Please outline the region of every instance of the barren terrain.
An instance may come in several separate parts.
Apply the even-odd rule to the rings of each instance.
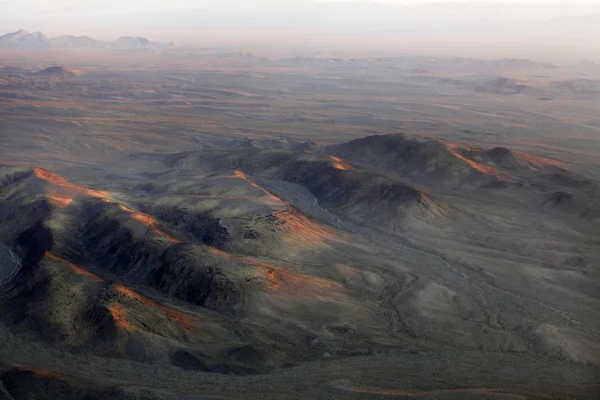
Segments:
[[[559,67],[525,60],[474,60],[400,56],[396,58],[342,59],[319,56],[273,59],[218,50],[178,49],[150,52],[4,49],[0,59],[0,399],[246,399],[335,399],[591,399],[600,396],[600,168],[599,157],[600,66],[588,63]]]

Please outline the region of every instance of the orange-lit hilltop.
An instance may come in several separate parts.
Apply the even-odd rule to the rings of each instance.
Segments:
[[[307,247],[316,246],[321,246],[325,245],[327,240],[335,240],[337,237],[332,230],[310,219],[292,207],[290,210],[276,212],[273,214],[283,231],[283,240],[294,246],[303,246]]]
[[[249,179],[247,177],[244,172],[237,170],[236,169],[234,173],[236,178],[243,180],[252,186],[260,190],[267,195],[269,199],[275,202],[282,203],[286,203],[278,197]]]
[[[555,160],[522,152],[513,152],[512,154],[516,162],[521,166],[537,172],[550,168],[559,168],[564,169],[568,168],[568,164]],[[472,151],[473,149],[466,147],[460,146],[456,144],[443,141],[446,147],[451,151],[454,156],[467,163],[470,167],[479,172],[497,177],[498,178],[508,178],[507,174],[494,167],[482,164],[472,160],[462,155],[460,150],[465,150]],[[509,150],[505,151],[510,154]]]
[[[467,158],[460,154],[459,149],[461,147],[454,143],[444,142],[449,151],[455,156],[461,160],[467,163],[470,167],[479,172],[482,173],[500,178],[504,177],[505,174],[496,168],[485,165],[474,161]]]
[[[122,210],[130,214],[131,214],[132,218],[142,223],[151,229],[157,234],[163,237],[169,241],[173,243],[180,243],[181,241],[166,233],[162,231],[156,227],[156,219],[150,215],[134,211],[132,209],[120,204],[119,207]]]
[[[308,296],[315,295],[328,296],[337,293],[345,293],[346,291],[343,286],[335,282],[309,275],[297,273],[277,265],[253,258],[245,257],[239,257],[243,262],[259,268],[264,272],[267,279],[268,287],[272,293],[283,295],[301,295]]]
[[[187,331],[195,330],[197,326],[197,321],[193,318],[171,307],[165,306],[143,295],[128,288],[121,283],[117,283],[116,290],[122,295],[127,298],[132,299],[163,312],[168,315],[170,319],[171,319]]]
[[[127,287],[118,281],[116,287],[117,292],[126,298],[135,300],[142,304],[149,306],[167,314],[171,319],[187,331],[194,330],[197,325],[197,321],[193,318],[173,308],[160,304],[153,300]],[[105,282],[102,278],[50,252],[45,252],[45,256],[52,260],[57,261],[66,265],[73,271],[79,275],[89,278],[97,282]],[[128,322],[126,309],[121,303],[108,307],[116,323],[124,329],[132,331],[137,329]]]
[[[45,256],[53,260],[61,262],[67,265],[76,273],[80,275],[85,276],[94,280],[98,282],[102,282],[103,280],[95,274],[91,273],[84,269],[80,267],[49,252],[45,252]]]
[[[336,238],[335,234],[330,230],[318,223],[313,221],[298,211],[288,202],[282,200],[264,188],[252,181],[240,170],[236,170],[234,176],[247,182],[252,186],[260,190],[268,196],[272,200],[286,206],[287,210],[276,211],[273,215],[284,231],[283,239],[290,244],[295,245],[309,246],[318,245],[324,245],[326,240],[332,240]],[[341,160],[342,165],[347,165]],[[349,170],[352,168],[348,163]]]
[[[95,190],[71,183],[63,177],[59,175],[41,168],[35,168],[33,171],[35,176],[45,181],[50,185],[47,197],[53,205],[59,208],[65,208],[71,204],[76,198],[88,196],[87,197],[98,198],[107,203],[116,203],[111,197],[111,193],[107,191]],[[140,222],[162,237],[173,243],[178,243],[181,241],[167,234],[156,227],[156,222],[155,218],[149,215],[135,211],[123,205],[119,204],[120,209],[131,214],[132,218]]]
[[[110,312],[115,324],[119,327],[128,331],[137,331],[138,329],[129,322],[127,318],[127,312],[125,308],[122,304],[115,304],[107,308]]]
[[[335,293],[345,293],[346,291],[341,285],[335,282],[305,274],[296,273],[287,268],[277,265],[255,258],[240,256],[235,256],[214,247],[210,247],[211,251],[218,256],[237,259],[246,264],[259,268],[264,275],[267,281],[267,287],[271,294],[282,295],[292,295],[296,296],[301,295],[310,297],[316,295],[321,297],[325,296],[329,296]]]
[[[329,156],[333,162],[332,166],[336,169],[341,170],[354,170],[354,168],[352,165],[340,158],[332,155]]]
[[[35,176],[47,182],[51,185],[48,194],[48,198],[56,207],[63,208],[67,207],[75,198],[85,196],[97,198],[101,199],[106,202],[110,202],[109,196],[111,192],[90,189],[71,183],[61,176],[41,168],[35,168],[33,171]]]

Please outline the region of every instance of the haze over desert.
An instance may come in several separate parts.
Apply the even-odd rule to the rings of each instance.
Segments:
[[[427,3],[343,2],[149,2],[142,13],[140,3],[56,2],[0,2],[0,48],[0,400],[51,399],[592,399],[599,398],[600,366],[600,61],[594,3]]]

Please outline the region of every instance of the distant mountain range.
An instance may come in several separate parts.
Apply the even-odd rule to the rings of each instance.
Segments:
[[[559,67],[551,63],[534,61],[528,59],[516,58],[490,59],[467,58],[461,57],[441,57],[410,55],[402,55],[400,56],[369,58],[328,58],[309,56],[297,56],[280,60],[280,62],[291,65],[316,65],[323,66],[335,64],[352,64],[356,66],[368,66],[379,65],[384,67],[393,65],[413,68],[413,73],[426,73],[428,69],[439,69],[439,68],[464,71],[465,70],[510,70],[514,71],[535,70],[552,70]]]
[[[104,41],[95,39],[88,36],[81,36],[65,35],[53,38],[52,39],[40,32],[29,33],[23,30],[13,32],[0,36],[0,48],[25,49],[69,48],[74,49],[78,48],[85,49],[104,49],[127,50],[159,50],[177,47],[173,42],[167,43],[152,42],[148,39],[143,37],[125,36],[119,38],[115,41]]]
[[[564,67],[576,69],[585,74],[600,74],[600,64],[590,60],[584,60],[575,65],[561,66],[547,62],[541,62],[523,58],[501,58],[495,59],[417,55],[404,55],[364,58],[342,57],[333,58],[322,55],[307,55],[270,59],[256,56],[249,52],[222,52],[217,49],[213,52],[204,50],[200,52],[190,51],[171,53],[173,57],[188,58],[231,58],[260,61],[271,61],[279,65],[315,67],[382,68],[399,68],[408,70],[414,74],[427,74],[441,69],[477,73],[489,73],[494,74],[506,71],[546,71]],[[0,36],[0,49],[23,49],[27,50],[48,49],[95,49],[133,51],[156,51],[179,48],[174,42],[154,42],[144,37],[134,36],[123,36],[113,41],[100,40],[87,36],[64,35],[51,38],[40,32],[29,33],[23,29]],[[195,45],[187,45],[179,50],[191,50]]]

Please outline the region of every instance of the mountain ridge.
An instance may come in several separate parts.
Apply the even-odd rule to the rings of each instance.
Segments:
[[[103,41],[86,36],[63,35],[56,37],[49,37],[41,32],[36,32],[30,33],[22,29],[15,32],[11,32],[0,36],[0,48],[35,49],[66,48],[106,49],[113,50],[159,50],[177,47],[173,42],[166,43],[150,41],[149,39],[143,37],[127,36],[122,36],[113,41]]]

